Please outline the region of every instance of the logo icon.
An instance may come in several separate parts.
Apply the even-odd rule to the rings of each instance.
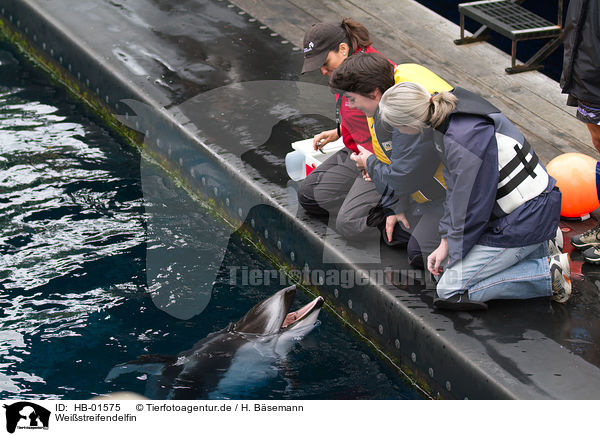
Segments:
[[[314,43],[311,41],[310,43],[309,41],[308,47],[303,49],[304,53],[306,53],[312,51],[313,47],[314,47]]]
[[[48,429],[51,412],[43,407],[33,403],[24,401],[22,402],[18,402],[11,405],[4,405],[6,412],[6,428],[9,433],[14,433],[16,428],[23,429]]]

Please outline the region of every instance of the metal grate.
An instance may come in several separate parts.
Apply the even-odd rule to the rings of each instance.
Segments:
[[[550,37],[560,33],[561,27],[531,12],[517,4],[509,0],[500,0],[498,1],[486,1],[467,3],[459,5],[459,12],[472,18],[511,39],[525,39],[533,37],[537,38],[546,36]]]
[[[519,6],[524,0],[487,0],[460,4],[458,6],[460,17],[460,39],[453,41],[458,45],[462,45],[487,40],[489,30],[493,30],[512,40],[511,59],[511,66],[505,70],[510,74],[542,68],[541,62],[561,45],[562,0],[558,0],[558,12],[557,25]],[[518,65],[516,60],[517,42],[523,40],[549,38],[551,39],[541,48],[524,64]],[[465,37],[465,15],[482,24],[480,28],[471,36]]]

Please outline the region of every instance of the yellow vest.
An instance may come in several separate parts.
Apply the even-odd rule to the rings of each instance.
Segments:
[[[450,91],[454,88],[444,80],[428,69],[418,64],[399,64],[395,67],[394,78],[395,84],[403,82],[412,82],[417,83],[423,86],[432,94],[435,92]],[[371,136],[374,153],[379,160],[389,165],[391,163],[378,141],[374,129],[374,122],[372,117],[367,117],[367,120]]]
[[[395,67],[394,78],[395,83],[408,82],[418,83],[424,87],[432,94],[436,92],[450,91],[454,88],[444,80],[431,71],[421,65],[409,63],[407,64],[399,64]],[[367,117],[367,120],[371,136],[374,153],[379,160],[384,163],[389,165],[391,162],[382,148],[377,139],[374,128],[374,121],[372,117]],[[412,194],[412,198],[420,203],[430,200],[419,191]],[[442,164],[440,166],[433,177],[446,187],[442,174]]]

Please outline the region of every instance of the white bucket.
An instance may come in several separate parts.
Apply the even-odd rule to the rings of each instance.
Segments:
[[[328,158],[338,152],[344,145],[341,139],[325,145],[320,151],[313,148],[313,138],[298,141],[291,144],[294,150],[286,155],[285,161],[287,173],[292,180],[297,181],[302,180],[314,169],[322,163]]]
[[[296,150],[287,154],[285,158],[286,172],[287,170],[288,175],[292,180],[297,181],[303,180],[306,176],[306,168],[305,155],[300,151]]]

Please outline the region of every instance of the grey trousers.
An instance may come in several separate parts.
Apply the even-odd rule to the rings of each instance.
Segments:
[[[379,238],[379,229],[367,226],[367,218],[371,209],[377,206],[381,198],[373,183],[364,180],[354,161],[350,159],[351,150],[345,148],[333,155],[309,174],[299,187],[298,194],[299,203],[308,213],[314,215],[335,217],[335,227],[338,233],[348,240],[364,240],[364,238]]]
[[[335,227],[338,233],[347,239],[354,241],[379,239],[381,233],[379,228],[367,226],[367,222],[370,212],[380,204],[381,196],[376,190],[375,184],[364,180],[354,161],[350,159],[350,150],[344,149],[329,158],[309,174],[299,187],[298,196],[300,205],[310,214],[318,216],[326,216],[335,217]],[[413,204],[407,214],[412,229],[406,230],[399,223],[394,230],[394,241],[406,242],[409,260],[419,263],[422,252],[425,258],[439,245],[440,240],[438,231],[439,221],[443,212],[442,202],[430,202],[421,205]]]

